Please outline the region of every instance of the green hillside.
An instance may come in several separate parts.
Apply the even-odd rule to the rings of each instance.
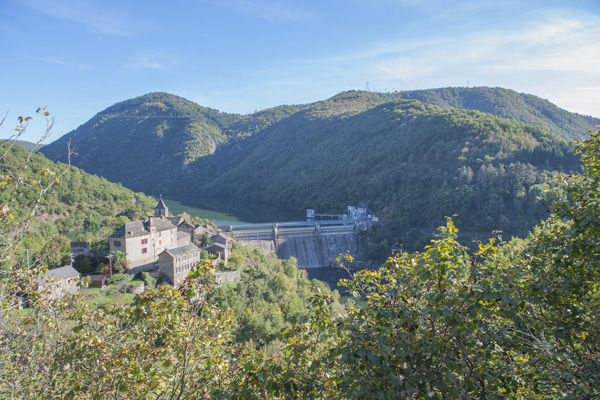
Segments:
[[[0,154],[4,154],[0,163],[0,175],[1,179],[0,206],[7,205],[13,225],[29,224],[30,229],[21,247],[31,249],[32,257],[45,258],[53,241],[56,245],[68,243],[64,235],[77,239],[94,240],[96,231],[101,235],[110,234],[113,229],[112,225],[118,215],[124,215],[130,218],[142,216],[152,210],[156,203],[152,198],[140,193],[135,193],[119,184],[112,183],[107,180],[62,163],[54,163],[40,154],[31,154],[20,146],[14,146],[7,152],[8,145],[3,143],[0,147]],[[30,211],[39,198],[41,199],[35,212],[30,220]],[[32,157],[23,171],[27,157]],[[23,183],[17,185],[19,178]]]
[[[21,140],[14,140],[15,144],[20,146],[29,151],[35,149],[36,152],[40,150],[41,148],[45,146],[45,144],[39,143],[35,143],[27,141]],[[0,143],[8,142],[12,141],[8,139],[0,139]]]
[[[121,182],[131,189],[149,192],[160,192],[162,183],[158,178],[186,173],[186,165],[198,158],[212,153],[218,145],[226,140],[223,129],[234,121],[239,120],[240,116],[222,113],[218,111],[203,107],[179,97],[164,93],[152,93],[136,98],[118,103],[99,113],[86,123],[78,128],[45,147],[42,152],[52,160],[66,162],[68,142],[77,156],[72,158],[72,164],[113,181]]]
[[[600,119],[572,113],[560,108],[548,101],[529,94],[518,93],[511,90],[499,88],[478,87],[472,88],[456,87],[458,88],[446,88],[400,92],[401,98],[414,99],[445,108],[455,108],[475,110],[514,120],[525,124],[543,127],[549,132],[565,139],[573,141],[582,139],[590,135],[586,132],[594,130],[596,125],[600,124]]]
[[[326,100],[304,105],[281,106],[244,116],[227,114],[199,106],[182,98],[164,93],[154,93],[119,103],[98,114],[87,123],[44,148],[43,153],[56,160],[65,156],[68,139],[76,154],[73,164],[131,188],[149,193],[161,193],[175,199],[193,196],[231,198],[249,202],[270,204],[297,212],[309,207],[329,212],[340,212],[347,205],[363,201],[386,222],[369,233],[373,256],[384,254],[399,243],[417,247],[426,240],[428,233],[448,215],[459,214],[457,221],[463,233],[475,235],[498,228],[510,234],[522,234],[544,217],[547,208],[543,193],[556,173],[577,169],[572,141],[586,136],[599,120],[564,111],[546,100],[505,89],[480,87],[476,88],[448,88],[406,92],[378,93],[359,91],[344,92]]]
[[[198,159],[219,152],[231,151],[224,145],[239,143],[303,111],[306,118],[311,119],[343,114],[348,115],[360,113],[383,104],[401,99],[414,99],[446,109],[456,108],[480,111],[531,125],[543,127],[549,132],[570,141],[582,139],[599,123],[599,119],[575,114],[559,108],[550,102],[531,95],[521,94],[509,89],[479,87],[475,88],[447,88],[389,93],[355,91],[343,92],[327,100],[304,105],[280,106],[244,116],[228,114],[200,106],[183,98],[165,93],[153,93],[118,103],[99,113],[86,123],[43,148],[42,152],[53,161],[66,161],[68,142],[77,156],[72,158],[72,163],[90,172],[121,183],[130,188],[148,193],[157,193],[171,191],[174,186],[164,182],[183,175],[177,184],[185,184],[191,179],[188,165]]]
[[[542,127],[550,133],[571,141],[580,140],[588,136],[588,131],[592,131],[600,122],[600,118],[596,118],[573,113],[560,108],[548,101],[535,96],[501,88],[477,87],[473,88],[457,87],[385,93],[358,91],[343,92],[323,102],[315,103],[327,107],[327,103],[345,104],[348,110],[361,111],[391,101],[402,99],[412,99],[447,109],[453,108],[479,111],[530,125]],[[332,112],[341,111],[345,108],[339,107]]]
[[[325,211],[343,210],[346,205],[363,201],[388,223],[372,231],[372,241],[386,256],[395,243],[418,244],[423,232],[427,232],[443,222],[445,216],[459,214],[456,220],[463,230],[474,234],[499,229],[512,234],[523,234],[546,215],[547,205],[543,196],[555,174],[578,168],[572,144],[548,134],[545,130],[474,111],[451,109],[446,110],[413,100],[400,100],[381,105],[362,112],[346,112],[340,101],[330,101],[328,107],[301,111],[245,141],[224,149],[214,157],[200,159],[190,165],[195,176],[202,177],[200,188],[207,193],[219,193],[224,196],[274,204],[292,209],[316,208]],[[221,174],[216,174],[215,165],[219,165]]]

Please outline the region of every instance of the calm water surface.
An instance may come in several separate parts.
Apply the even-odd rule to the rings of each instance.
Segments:
[[[209,199],[197,199],[193,198],[173,200],[162,197],[172,215],[176,215],[185,212],[194,217],[206,218],[218,225],[238,225],[254,223],[281,222],[305,220],[305,214],[300,212],[292,212],[268,205],[254,203],[242,202],[226,199],[213,198]]]

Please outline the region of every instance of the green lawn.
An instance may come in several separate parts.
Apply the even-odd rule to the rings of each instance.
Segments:
[[[131,293],[127,293],[125,286],[132,286],[144,282],[140,280],[123,280],[125,281],[120,281],[114,284],[107,285],[103,288],[84,288],[82,291],[82,296],[85,302],[92,307],[121,306],[129,304],[133,301],[135,295]]]

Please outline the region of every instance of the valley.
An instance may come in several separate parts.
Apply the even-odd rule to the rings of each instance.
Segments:
[[[597,393],[598,296],[597,243],[599,131],[581,143],[581,159],[575,154],[576,145],[548,131],[555,128],[529,125],[477,111],[435,106],[416,100],[345,92],[325,102],[268,110],[256,116],[224,116],[169,95],[154,94],[134,100],[136,109],[115,105],[126,117],[100,115],[89,131],[75,132],[70,136],[86,169],[104,168],[119,184],[22,149],[3,147],[2,182],[2,271],[3,331],[17,334],[0,336],[0,369],[20,379],[0,386],[6,392],[60,394],[65,386],[74,393],[144,393],[150,399],[170,390],[173,377],[190,393],[233,398],[357,398],[371,398],[373,393],[386,391],[380,398],[441,398],[451,392],[453,398],[552,398],[560,391],[579,394]],[[165,120],[182,122],[195,112],[206,113],[204,124],[181,125],[168,134]],[[131,191],[127,186],[167,194],[171,200],[165,202]],[[118,118],[122,144],[103,122]],[[140,115],[141,110],[155,107],[168,115]],[[175,135],[181,129],[196,139],[182,142]],[[59,365],[60,373],[36,368]],[[144,128],[126,126],[128,117]],[[71,260],[75,248],[87,251]],[[106,287],[82,289],[98,282]]]
[[[468,240],[485,238],[492,230],[500,230],[509,236],[523,236],[546,215],[547,205],[544,194],[554,183],[554,176],[579,169],[572,140],[583,138],[599,119],[569,113],[542,99],[505,89],[480,87],[476,88],[447,88],[408,92],[380,93],[357,91],[344,92],[326,100],[304,105],[280,106],[247,115],[226,114],[165,93],[154,93],[119,103],[98,114],[87,123],[43,148],[42,152],[55,161],[63,159],[64,149],[69,139],[78,155],[72,162],[90,172],[104,176],[134,190],[163,194],[168,198],[187,204],[208,204],[200,207],[232,215],[245,222],[271,222],[297,220],[308,207],[333,212],[362,200],[381,217],[381,223],[366,232],[366,258],[382,262],[401,244],[406,250],[418,250],[430,240],[430,233],[451,214]]]

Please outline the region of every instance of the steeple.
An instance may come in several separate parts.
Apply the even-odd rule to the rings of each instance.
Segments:
[[[156,207],[155,208],[155,217],[161,217],[159,216],[169,217],[169,212],[168,207],[167,207],[162,199],[162,195],[160,195],[160,198],[158,203]]]

